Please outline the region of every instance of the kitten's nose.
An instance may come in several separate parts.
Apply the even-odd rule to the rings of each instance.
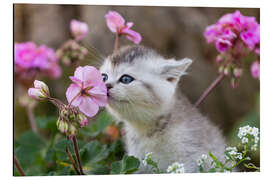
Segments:
[[[107,82],[106,86],[109,91],[111,88],[113,88],[112,84],[108,83]]]

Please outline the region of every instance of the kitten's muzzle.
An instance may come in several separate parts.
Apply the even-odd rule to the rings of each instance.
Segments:
[[[105,84],[107,88],[107,96],[109,96],[109,91],[112,87],[113,88],[112,84],[108,83],[106,84]]]

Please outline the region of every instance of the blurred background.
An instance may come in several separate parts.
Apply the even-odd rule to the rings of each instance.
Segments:
[[[56,50],[66,41],[71,38],[69,27],[71,19],[75,19],[86,22],[89,28],[89,32],[87,36],[83,41],[86,45],[89,44],[99,50],[102,55],[106,56],[112,53],[114,42],[114,36],[107,27],[104,16],[109,10],[116,10],[128,21],[134,22],[133,29],[142,35],[142,40],[141,44],[153,48],[162,55],[169,58],[174,57],[178,59],[186,57],[193,59],[193,63],[189,70],[189,74],[180,81],[181,90],[189,99],[193,104],[198,99],[203,92],[217,76],[217,65],[215,60],[218,53],[213,45],[208,45],[203,35],[204,30],[207,26],[216,22],[224,14],[233,12],[237,9],[227,8],[204,8],[174,7],[137,7],[127,6],[55,5],[14,4],[14,42],[21,42],[32,41],[39,45],[44,44]],[[248,65],[245,69],[238,88],[233,89],[230,84],[229,80],[225,79],[209,96],[199,107],[200,111],[211,119],[223,132],[228,142],[234,143],[238,127],[247,124],[259,127],[259,95],[260,85],[258,80],[252,79]],[[18,101],[21,89],[15,78],[14,91],[14,135],[15,139],[30,128],[25,109],[21,107]],[[66,102],[65,95],[65,91],[71,82],[68,77],[74,73],[74,67],[68,67],[62,66],[63,73],[60,79],[54,80],[44,78],[43,80],[49,85],[52,96],[59,98]],[[46,103],[38,103],[34,113],[43,116],[49,116],[57,113],[53,105]],[[255,16],[258,22],[260,22],[260,10],[253,8],[238,8],[244,16]],[[120,46],[133,43],[121,37],[120,42]],[[259,165],[259,154],[256,154],[254,164]],[[82,63],[91,64],[93,60],[89,59]]]

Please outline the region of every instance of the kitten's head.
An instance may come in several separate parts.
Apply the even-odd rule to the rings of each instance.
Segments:
[[[123,48],[122,48],[115,53],[105,59],[104,63],[101,67],[100,70],[102,74],[106,85],[108,89],[109,103],[107,106],[108,110],[117,115],[127,120],[138,119],[144,120],[151,119],[152,116],[161,114],[167,111],[173,101],[178,81],[192,62],[190,59],[185,59],[177,61],[173,59],[165,59],[152,50],[141,46],[128,46]]]

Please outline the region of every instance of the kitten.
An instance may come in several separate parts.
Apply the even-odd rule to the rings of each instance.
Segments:
[[[199,168],[196,160],[200,159],[202,154],[206,154],[210,151],[216,156],[223,160],[224,157],[225,143],[220,131],[215,126],[210,123],[208,119],[199,113],[182,94],[177,94],[177,85],[182,76],[186,74],[186,70],[193,61],[186,58],[178,61],[171,59],[166,60],[161,56],[151,49],[146,48],[142,46],[128,46],[118,50],[117,52],[106,58],[100,70],[108,90],[109,103],[106,108],[117,120],[123,121],[126,134],[124,138],[128,155],[132,155],[142,160],[147,152],[153,152],[153,160],[157,161],[161,170],[166,171],[168,166],[175,162],[183,163],[185,168],[185,172],[199,172]],[[139,173],[151,173],[150,167],[146,167],[141,164]]]

